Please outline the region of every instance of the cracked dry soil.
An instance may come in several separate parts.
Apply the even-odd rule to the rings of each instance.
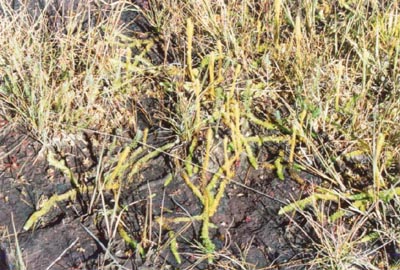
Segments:
[[[3,126],[0,138],[0,201],[1,257],[2,269],[13,269],[17,260],[16,247],[17,238],[22,257],[28,269],[100,269],[105,266],[109,269],[178,269],[177,262],[167,246],[163,248],[147,247],[150,253],[143,259],[134,252],[118,237],[111,243],[107,237],[107,227],[101,214],[103,204],[97,200],[91,206],[92,194],[80,194],[76,199],[61,202],[37,222],[32,230],[24,231],[23,225],[32,213],[40,207],[41,201],[55,194],[61,194],[72,188],[70,181],[60,171],[49,165],[42,152],[42,144],[31,138],[26,131],[10,123]],[[306,251],[307,239],[289,218],[277,214],[283,203],[301,196],[302,188],[289,178],[284,181],[277,179],[273,173],[264,169],[255,170],[245,161],[228,187],[217,212],[210,221],[217,226],[211,232],[211,238],[222,255],[216,258],[216,266],[211,268],[201,259],[202,255],[197,243],[201,224],[197,222],[185,224],[173,224],[170,229],[176,232],[178,236],[179,251],[183,259],[180,269],[222,269],[225,260],[224,255],[234,258],[250,269],[303,269],[302,263],[310,256]],[[130,234],[138,241],[143,237],[141,233],[145,224],[151,224],[151,243],[159,243],[164,246],[168,241],[168,232],[161,229],[156,222],[146,223],[146,219],[163,215],[167,217],[191,216],[201,213],[201,205],[180,177],[175,177],[171,183],[165,187],[162,178],[171,171],[167,155],[160,155],[144,167],[137,176],[138,181],[136,185],[126,186],[122,189],[120,203],[124,205],[132,205],[125,213],[123,220]],[[87,134],[69,142],[60,152],[76,176],[88,185],[92,185],[94,180],[91,176],[98,165],[100,149],[94,149],[91,136]],[[105,194],[104,203],[112,210],[113,204],[111,194]],[[106,253],[103,247],[108,247],[114,255]],[[235,268],[235,264],[229,263]]]

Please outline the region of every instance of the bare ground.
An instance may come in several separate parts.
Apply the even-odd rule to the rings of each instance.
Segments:
[[[32,230],[24,231],[23,225],[32,213],[41,207],[41,201],[55,194],[61,194],[72,188],[69,179],[49,164],[43,157],[43,144],[29,137],[28,132],[4,121],[0,138],[0,200],[0,226],[2,233],[1,244],[3,255],[3,265],[8,263],[11,267],[4,266],[0,269],[10,269],[17,261],[17,238],[23,260],[29,269],[65,269],[96,269],[105,264],[112,269],[170,269],[178,266],[168,246],[162,246],[168,242],[168,230],[161,230],[155,219],[161,215],[168,217],[191,216],[201,213],[201,204],[191,191],[177,175],[166,188],[162,180],[172,169],[168,166],[170,157],[161,155],[143,168],[139,175],[137,184],[124,187],[121,194],[121,205],[132,205],[125,213],[123,220],[130,235],[140,242],[144,226],[151,226],[149,244],[145,247],[150,253],[142,258],[119,238],[111,243],[107,237],[107,226],[99,213],[104,206],[97,200],[94,205],[90,205],[92,194],[80,194],[78,198],[60,203],[37,222]],[[239,264],[225,258],[234,258],[248,269],[301,269],[303,263],[311,254],[306,249],[308,239],[289,218],[277,215],[280,207],[288,201],[302,196],[303,188],[290,179],[280,180],[270,171],[263,169],[256,170],[244,161],[235,178],[230,184],[217,212],[211,220],[217,227],[211,230],[211,237],[221,255],[214,260],[215,269],[223,269],[224,265],[239,269]],[[169,229],[176,232],[180,252],[183,258],[182,269],[208,269],[201,248],[199,234],[201,223],[195,222],[173,224]],[[91,149],[90,136],[84,136],[59,151],[77,176],[88,185],[93,185],[92,180],[88,175],[96,169],[98,160],[98,149]],[[112,209],[112,194],[105,194],[105,202]],[[106,253],[106,249],[110,250],[114,255]]]

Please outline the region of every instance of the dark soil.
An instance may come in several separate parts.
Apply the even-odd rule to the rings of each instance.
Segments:
[[[165,161],[169,158],[161,155],[143,169],[138,177],[139,184],[124,188],[121,198],[121,204],[128,205],[135,203],[124,215],[124,222],[131,235],[139,241],[147,217],[152,216],[153,223],[146,222],[152,227],[151,244],[145,247],[154,254],[142,259],[133,252],[126,253],[129,249],[122,240],[114,241],[110,247],[105,231],[106,227],[104,222],[99,222],[97,210],[88,211],[91,194],[83,194],[75,200],[59,203],[29,231],[24,231],[22,227],[28,218],[40,205],[40,200],[47,198],[54,194],[60,194],[72,188],[70,182],[63,174],[51,167],[43,157],[43,145],[28,136],[26,131],[16,128],[11,124],[4,124],[0,138],[0,200],[0,227],[2,231],[1,245],[3,254],[3,264],[7,261],[11,267],[2,266],[4,270],[9,269],[17,262],[16,237],[27,269],[46,269],[51,265],[51,269],[98,269],[103,264],[109,264],[111,269],[123,269],[122,264],[128,269],[171,269],[166,266],[179,267],[167,246],[156,252],[158,246],[168,242],[168,232],[164,230],[160,232],[159,224],[153,221],[158,216],[172,217],[194,215],[201,213],[201,205],[198,200],[179,177],[175,177],[170,185],[164,188],[164,182],[160,180],[171,170]],[[299,198],[302,188],[290,179],[282,181],[265,169],[255,170],[244,162],[233,182],[229,186],[217,212],[211,220],[218,227],[211,230],[211,236],[222,256],[216,256],[213,269],[240,269],[238,265],[226,259],[223,255],[235,258],[248,269],[304,269],[300,266],[308,256],[305,248],[307,244],[305,235],[286,217],[278,216],[277,212],[284,203],[293,198]],[[179,247],[183,261],[180,269],[208,269],[198,243],[200,226],[199,221],[188,224],[177,223],[171,226],[170,230],[177,232]],[[79,177],[90,185],[90,180],[84,176],[95,168],[98,156],[92,156],[98,151],[91,148],[90,138],[87,136],[63,149],[63,156],[67,157],[67,163]],[[103,247],[107,247],[119,257],[112,260]],[[106,195],[106,201],[112,208],[111,194]],[[93,209],[102,209],[101,203],[97,203]],[[115,266],[115,259],[121,266]],[[251,189],[245,188],[240,184],[244,184]]]
[[[243,269],[240,265],[248,269],[309,269],[305,264],[311,255],[306,249],[308,239],[292,220],[277,214],[280,208],[290,200],[301,198],[303,188],[289,178],[283,181],[276,178],[275,174],[265,169],[254,170],[244,159],[233,182],[229,184],[219,208],[211,222],[217,227],[211,230],[211,236],[219,254],[215,258],[212,265],[207,264],[199,242],[200,222],[172,224],[169,229],[176,233],[183,264],[178,266],[168,246],[168,231],[161,230],[155,219],[161,215],[168,217],[196,215],[201,213],[201,204],[171,166],[169,155],[161,155],[145,166],[138,175],[136,184],[124,187],[121,192],[121,205],[131,205],[122,217],[128,233],[139,242],[143,237],[144,225],[149,233],[145,246],[146,256],[142,257],[122,241],[118,235],[111,242],[106,224],[99,213],[104,206],[99,199],[91,204],[92,194],[80,194],[76,199],[59,203],[29,231],[23,231],[24,224],[31,214],[41,206],[41,201],[55,194],[61,194],[73,188],[69,179],[49,164],[45,157],[48,147],[34,139],[27,130],[0,117],[0,239],[0,270],[16,269],[19,250],[27,269],[171,269]],[[63,159],[82,183],[93,185],[94,175],[100,162],[101,147],[96,145],[96,134],[82,134],[73,138],[68,138],[51,148]],[[132,26],[132,31],[145,29],[144,22],[134,13],[128,13],[124,19],[136,21]],[[176,175],[170,185],[165,188],[162,179],[169,173]],[[103,198],[107,207],[113,208],[112,192]],[[121,149],[106,149],[108,157],[112,158]],[[146,8],[147,1],[140,1],[141,7]],[[152,144],[157,145],[162,142],[152,139]],[[155,53],[152,60],[158,61]]]
[[[218,212],[213,216],[212,221],[218,228],[211,231],[213,241],[222,254],[234,257],[248,269],[302,269],[298,266],[307,256],[304,252],[306,243],[304,235],[291,225],[288,219],[277,214],[280,208],[291,196],[299,197],[300,187],[291,180],[281,181],[269,172],[262,170],[254,170],[250,166],[248,170],[243,170],[235,177],[235,181],[242,183],[246,181],[249,188],[255,189],[258,193],[242,186],[232,183],[226,191],[226,194],[220,205]],[[140,196],[155,194],[152,200],[153,210],[153,215],[160,216],[163,211],[163,216],[170,217],[196,215],[201,213],[200,203],[187,186],[179,179],[175,179],[171,185],[163,188],[162,183],[158,186],[153,187]],[[199,222],[193,222],[186,230],[182,231],[184,224],[180,223],[171,226],[173,231],[181,231],[181,238],[178,238],[179,247],[184,255],[185,262],[180,267],[189,269],[193,265],[205,260],[199,246],[194,240],[200,241],[199,233],[201,225]],[[175,260],[170,252],[165,252],[148,266],[152,269],[157,269],[160,264],[165,261],[172,265],[176,265]],[[216,259],[216,269],[241,269],[234,263],[229,263],[222,257]],[[200,263],[195,269],[208,269],[205,265]],[[157,223],[153,230],[157,232],[159,228]],[[169,214],[165,209],[171,210]]]
[[[81,219],[82,213],[69,203],[61,204],[37,223],[32,231],[24,232],[22,228],[27,219],[40,205],[40,201],[54,194],[60,194],[71,188],[69,181],[60,173],[49,167],[47,161],[42,158],[40,152],[42,145],[28,136],[24,131],[11,126],[2,127],[2,133],[0,137],[0,197],[1,201],[0,208],[0,227],[3,233],[1,242],[3,250],[7,253],[7,259],[11,266],[16,260],[16,235],[25,262],[28,269],[46,269],[66,249],[66,254],[50,269],[73,269],[80,266],[76,269],[93,269],[91,266],[101,251],[97,244],[85,231],[81,225],[89,224]],[[4,267],[0,269],[15,269]],[[75,201],[78,206],[80,201]],[[73,247],[68,248],[73,243]]]

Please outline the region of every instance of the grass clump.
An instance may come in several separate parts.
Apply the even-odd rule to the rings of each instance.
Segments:
[[[0,27],[1,37],[3,46],[0,55],[2,81],[0,95],[2,110],[15,117],[13,121],[17,120],[29,128],[36,137],[45,143],[52,143],[54,138],[64,134],[74,134],[85,128],[110,133],[119,127],[136,128],[135,98],[140,90],[130,85],[139,85],[141,81],[131,71],[128,76],[121,56],[130,55],[130,47],[122,42],[120,37],[125,30],[123,26],[116,21],[124,6],[122,2],[113,5],[105,3],[95,9],[90,3],[82,2],[76,8],[63,3],[61,7],[65,14],[61,15],[57,11],[53,11],[53,4],[48,3],[36,16],[29,5],[23,5],[16,11],[5,2],[1,1],[2,16]]]
[[[278,178],[286,181],[291,178],[310,188],[310,194],[281,209],[281,215],[296,211],[303,216],[312,232],[309,236],[314,246],[314,258],[308,263],[326,269],[349,269],[356,266],[372,269],[393,267],[393,259],[389,247],[398,247],[399,229],[391,222],[398,213],[400,158],[400,109],[399,90],[400,12],[397,1],[286,1],[275,0],[191,1],[148,1],[148,8],[141,11],[151,27],[153,37],[144,39],[124,35],[127,26],[118,21],[126,5],[121,1],[102,4],[88,16],[89,4],[83,3],[64,17],[47,17],[45,11],[36,16],[30,15],[26,6],[16,11],[1,0],[2,17],[0,23],[0,109],[7,118],[22,123],[45,144],[55,144],[58,134],[71,135],[90,129],[113,135],[138,131],[138,111],[142,100],[150,97],[158,100],[159,107],[155,115],[142,111],[153,125],[178,139],[175,143],[160,150],[167,151],[174,147],[176,170],[197,198],[202,208],[201,215],[186,219],[159,220],[161,224],[176,222],[202,221],[201,244],[207,255],[218,253],[210,237],[210,219],[217,211],[225,190],[243,154],[253,168],[266,167],[275,170]],[[147,163],[160,152],[155,151],[133,162],[116,165],[123,175],[130,166]],[[278,146],[277,155],[267,164],[258,158],[261,147]],[[319,177],[322,183],[320,188],[298,176],[299,169]],[[181,262],[176,233],[170,231],[171,248],[177,261]],[[157,46],[162,47],[158,62],[149,57]],[[213,158],[218,156],[218,140],[222,141],[219,151],[221,164],[217,164]],[[135,149],[125,146],[127,156]],[[200,182],[192,182],[196,175]],[[52,28],[55,21],[62,23]]]

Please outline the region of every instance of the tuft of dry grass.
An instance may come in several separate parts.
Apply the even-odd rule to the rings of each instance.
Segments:
[[[324,188],[335,194],[335,200],[326,199],[320,194],[310,214],[307,207],[298,207],[297,212],[304,217],[315,234],[309,236],[314,244],[315,259],[308,264],[325,269],[349,269],[354,266],[369,269],[389,268],[393,263],[388,247],[397,248],[399,236],[398,221],[400,156],[400,91],[399,84],[400,18],[398,1],[357,0],[353,1],[305,1],[261,0],[203,1],[149,0],[148,9],[140,11],[154,31],[148,38],[125,35],[128,26],[121,22],[122,11],[128,7],[124,1],[103,2],[96,6],[83,2],[59,15],[49,16],[50,6],[45,6],[44,11],[32,15],[26,5],[15,11],[4,1],[0,1],[1,14],[0,25],[0,110],[9,121],[17,121],[28,128],[45,145],[54,145],[60,137],[74,135],[88,129],[115,135],[134,133],[140,129],[137,116],[141,101],[146,98],[158,99],[160,105],[155,115],[143,112],[155,126],[178,138],[180,149],[174,152],[177,167],[203,167],[190,173],[205,174],[209,167],[192,163],[193,148],[206,146],[196,143],[205,139],[207,129],[218,140],[221,136],[235,158],[244,153],[254,168],[265,162],[256,158],[259,148],[278,142],[285,145],[273,164],[268,164],[281,179],[299,169],[318,176]],[[109,235],[113,237],[119,221],[115,208],[111,220],[106,221]],[[215,174],[221,169],[226,179],[232,177],[229,167],[211,170]],[[158,62],[151,59],[158,45],[162,52]],[[315,210],[328,203],[336,212]],[[229,261],[242,267],[242,263],[227,255]],[[332,219],[320,217],[329,214],[336,215]]]
[[[127,74],[121,57],[128,54],[130,47],[121,40],[124,26],[117,21],[121,14],[124,6],[122,2],[95,7],[91,3],[81,2],[76,8],[65,6],[65,14],[61,15],[52,11],[52,5],[47,4],[36,19],[27,5],[23,5],[19,10],[14,10],[3,0],[0,5],[3,13],[0,25],[1,41],[3,45],[0,53],[1,73],[1,87],[0,96],[2,109],[26,126],[44,143],[52,143],[54,139],[61,135],[74,134],[87,127],[102,132],[110,133],[121,127],[136,129],[136,116],[135,99],[140,91],[136,85],[140,85],[141,81],[135,74]]]

